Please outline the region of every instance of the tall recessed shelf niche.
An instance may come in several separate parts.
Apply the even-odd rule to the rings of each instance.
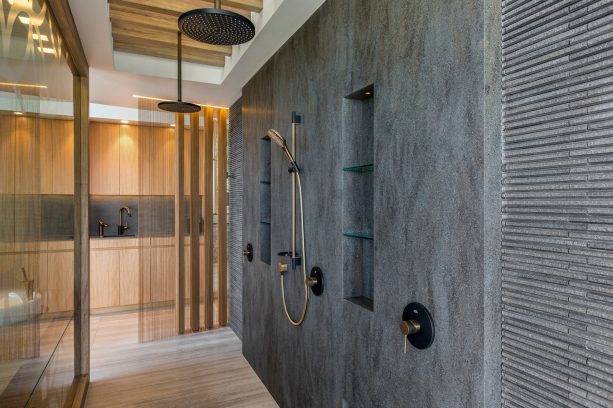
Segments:
[[[260,219],[258,227],[259,235],[260,259],[263,263],[271,264],[271,186],[270,182],[271,176],[271,142],[269,136],[261,137],[260,144],[260,166],[259,173],[260,211]]]
[[[374,255],[373,210],[374,193],[373,178],[375,168],[374,161],[374,86],[370,85],[346,96],[343,100],[342,142],[343,200],[343,295],[345,299],[368,310],[373,310],[374,280]]]

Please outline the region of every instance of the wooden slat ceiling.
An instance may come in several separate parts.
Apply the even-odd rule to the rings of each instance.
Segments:
[[[171,59],[176,59],[177,23],[178,18],[182,13],[193,9],[213,7],[213,1],[201,0],[108,0],[112,25],[113,45],[115,50],[132,53]],[[228,46],[220,46],[204,44],[183,36],[183,60],[191,62],[222,67],[226,61],[224,57],[231,54],[232,48]],[[261,12],[263,0],[222,0],[222,8],[241,14],[249,18],[251,12]]]

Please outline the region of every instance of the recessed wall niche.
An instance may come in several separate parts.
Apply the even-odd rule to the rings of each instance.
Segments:
[[[259,179],[260,205],[259,236],[260,260],[265,263],[270,264],[271,260],[271,185],[270,181],[271,177],[271,145],[269,136],[265,136],[260,139],[260,160]]]
[[[372,311],[374,302],[374,255],[373,210],[374,192],[373,177],[375,168],[373,140],[374,136],[374,85],[369,85],[346,96],[343,100],[342,115],[342,139],[343,207],[342,223],[343,227],[343,295],[346,300]]]

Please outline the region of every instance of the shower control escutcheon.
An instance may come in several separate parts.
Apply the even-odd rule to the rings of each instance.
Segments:
[[[246,247],[243,251],[243,256],[245,256],[249,262],[252,262],[253,258],[253,247],[251,243],[248,243]]]
[[[306,283],[309,287],[315,296],[319,296],[323,293],[324,287],[324,279],[322,269],[316,266],[311,269],[310,275],[306,278]]]
[[[419,349],[427,349],[432,345],[435,335],[435,329],[433,320],[431,315],[425,306],[416,302],[414,302],[407,305],[403,311],[402,320],[400,324],[400,329],[404,339],[404,352],[407,353],[407,342]]]

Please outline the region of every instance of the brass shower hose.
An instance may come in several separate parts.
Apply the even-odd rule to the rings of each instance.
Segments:
[[[284,283],[284,277],[285,273],[281,273],[281,288],[285,315],[289,321],[294,326],[298,326],[302,324],[305,318],[307,310],[309,298],[309,291],[307,273],[307,260],[305,248],[305,235],[304,226],[303,203],[301,180],[300,173],[294,173],[297,178],[299,194],[300,208],[301,234],[302,256],[302,262],[304,282],[304,298],[302,310],[298,319],[296,320],[290,315],[287,306]],[[296,255],[293,253],[292,257]]]

